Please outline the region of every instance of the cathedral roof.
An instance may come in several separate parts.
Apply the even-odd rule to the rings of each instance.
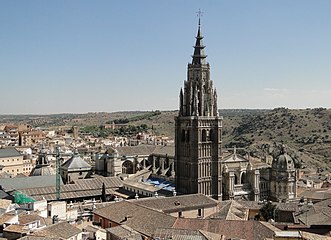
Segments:
[[[274,159],[272,163],[272,167],[273,169],[282,170],[294,170],[294,162],[292,158],[287,153],[283,153]]]
[[[222,161],[223,163],[232,162],[248,162],[250,161],[245,158],[235,153],[232,153],[232,154],[225,156]]]
[[[45,187],[54,186],[56,176],[55,175],[49,176],[43,175],[45,176],[32,176],[21,178],[4,178],[0,179],[0,184],[4,190],[8,191],[15,190],[20,190],[30,188],[36,189],[40,187]],[[62,186],[62,179],[60,179],[61,183]]]
[[[78,151],[75,151],[74,155],[61,166],[62,169],[72,169],[70,170],[79,169],[91,169],[91,167],[87,162],[82,159],[78,153]]]
[[[159,155],[167,155],[172,158],[175,154],[175,147],[171,145],[166,146],[158,145],[150,145],[140,144],[142,145],[132,146],[127,146],[117,147],[116,150],[118,151],[118,155],[121,156],[141,156],[145,155],[147,156],[152,154]]]
[[[47,151],[43,146],[38,156],[38,158],[36,164],[36,165],[32,170],[30,174],[30,176],[44,176],[55,175],[56,173],[54,169],[49,165],[49,156],[47,155]]]
[[[22,155],[17,149],[13,148],[3,148],[5,149],[0,149],[0,158],[13,157],[22,156]]]
[[[44,176],[55,175],[56,173],[54,169],[53,167],[52,169],[52,167],[48,165],[43,165],[45,166],[37,166],[33,168],[30,174],[30,176]]]

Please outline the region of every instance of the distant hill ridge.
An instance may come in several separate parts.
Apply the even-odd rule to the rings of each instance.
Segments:
[[[293,149],[293,154],[303,161],[303,165],[315,165],[325,168],[329,168],[328,164],[331,160],[331,109],[321,108],[301,109],[274,108],[276,109],[220,109],[220,115],[223,116],[223,144],[225,148],[230,148],[234,146],[247,148],[258,155],[266,144],[271,146],[273,142],[284,143]],[[127,124],[138,125],[145,124],[152,127],[156,134],[165,135],[174,138],[174,118],[178,112],[177,110],[169,111],[159,111],[125,111],[110,113],[103,112],[97,113],[75,114],[30,115],[0,115],[0,124],[11,123],[27,123],[32,125],[41,127],[64,126],[70,127],[74,125],[81,126],[94,125],[98,126],[107,123],[120,119],[128,119]]]

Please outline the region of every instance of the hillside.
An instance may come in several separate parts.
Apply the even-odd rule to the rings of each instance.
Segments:
[[[291,156],[295,158],[298,164],[304,167],[319,167],[331,170],[331,166],[328,166],[331,159],[331,109],[318,108],[312,109],[295,109],[277,108],[272,110],[228,109],[224,109],[220,110],[220,115],[223,116],[223,144],[224,148],[233,148],[234,146],[247,149],[251,154],[262,158],[268,156],[272,151],[274,142],[285,144],[289,147]],[[0,125],[7,123],[27,123],[37,127],[51,127],[64,126],[68,128],[74,125],[80,126],[82,128],[86,126],[98,126],[116,121],[125,123],[128,125],[136,126],[147,125],[147,129],[155,134],[168,136],[174,139],[174,133],[175,123],[174,118],[177,114],[177,111],[133,111],[129,112],[72,114],[40,115],[0,116]]]
[[[283,108],[278,108],[259,115],[250,115],[244,116],[238,121],[236,126],[232,125],[233,131],[225,132],[224,137],[224,142],[225,146],[230,147],[234,145],[244,147],[248,147],[253,151],[260,151],[266,146],[272,146],[273,142],[283,143],[292,149],[292,156],[303,161],[303,166],[329,168],[328,164],[331,160],[331,109],[318,108],[314,109],[296,110],[291,110]]]

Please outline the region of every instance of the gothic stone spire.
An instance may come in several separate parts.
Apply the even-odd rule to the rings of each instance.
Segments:
[[[180,98],[180,116],[218,116],[217,105],[217,96],[216,91],[213,87],[213,83],[210,79],[210,70],[209,63],[206,62],[207,55],[205,55],[204,50],[205,47],[202,42],[203,37],[201,33],[200,24],[200,17],[199,22],[198,31],[196,39],[196,43],[194,47],[194,53],[192,56],[192,63],[188,65],[188,70],[187,79],[184,83],[184,87],[183,92],[181,89]]]
[[[222,199],[222,177],[221,150],[222,118],[218,116],[217,109],[217,95],[211,79],[210,81],[210,67],[206,60],[206,56],[203,51],[205,47],[202,42],[203,37],[201,33],[200,24],[199,24],[192,62],[188,64],[187,73],[187,78],[184,82],[184,87],[180,90],[179,99],[179,114],[175,119],[175,145],[176,191],[183,193],[201,193],[217,199]]]
[[[196,42],[194,48],[194,52],[192,56],[192,64],[193,64],[197,65],[206,64],[206,60],[207,55],[205,55],[204,50],[205,46],[203,44],[203,40],[202,42],[203,37],[201,33],[200,21],[200,17],[199,19],[199,21],[198,32],[196,38]]]

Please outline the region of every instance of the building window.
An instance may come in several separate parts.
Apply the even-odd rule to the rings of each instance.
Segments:
[[[186,131],[186,138],[185,136],[186,142],[188,142],[190,141],[190,132],[188,131]]]
[[[204,142],[207,140],[207,133],[205,129],[202,130],[201,141]]]
[[[178,217],[181,218],[182,216],[182,212],[178,212]]]
[[[213,135],[213,131],[211,129],[209,132],[208,139],[206,140],[211,141],[213,141],[214,137]]]
[[[241,184],[247,183],[247,176],[245,172],[244,171],[241,175]]]
[[[234,184],[237,185],[238,183],[238,178],[236,172],[234,175]]]
[[[182,130],[181,137],[181,141],[184,142],[185,142],[185,130]]]
[[[198,209],[198,217],[202,217],[202,209]]]

